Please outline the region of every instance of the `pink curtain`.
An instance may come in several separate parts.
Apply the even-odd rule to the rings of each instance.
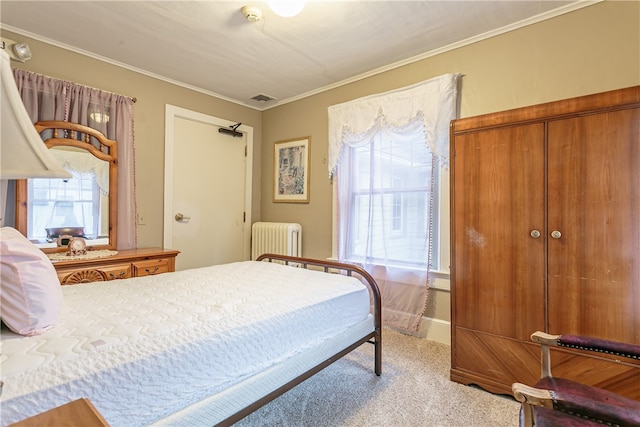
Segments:
[[[59,120],[82,124],[101,131],[108,138],[118,141],[118,233],[117,237],[118,249],[128,249],[137,247],[135,165],[134,134],[134,117],[133,100],[128,97],[18,69],[13,70],[17,86],[28,114],[34,123],[46,120]]]

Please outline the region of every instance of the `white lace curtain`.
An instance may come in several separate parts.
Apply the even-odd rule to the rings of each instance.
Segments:
[[[101,160],[94,156],[88,156],[76,151],[58,150],[50,150],[53,156],[64,168],[75,176],[88,177],[92,177],[101,193],[105,195],[109,195],[109,169],[108,165],[105,161]]]
[[[457,86],[460,73],[447,74],[407,87],[380,94],[376,94],[329,107],[328,112],[329,134],[329,157],[328,166],[330,175],[334,174],[344,143],[343,135],[345,131],[354,134],[361,134],[372,128],[379,115],[383,115],[387,124],[393,127],[399,127],[406,126],[417,114],[421,114],[423,119],[426,143],[434,154],[438,156],[442,162],[447,163],[448,157],[449,123],[456,116]]]
[[[136,206],[134,132],[134,117],[133,100],[128,97],[53,78],[24,70],[14,69],[13,74],[23,102],[31,120],[35,123],[39,121],[52,120],[73,122],[88,126],[101,132],[108,138],[118,141],[118,226],[117,241],[119,249],[128,249],[137,247]],[[110,120],[99,120],[107,114]]]
[[[347,257],[347,245],[356,243],[356,235],[383,236],[381,242],[369,237],[358,242],[367,246],[359,251],[367,255],[359,262],[376,280],[382,291],[383,323],[406,331],[417,332],[427,301],[430,276],[429,271],[433,232],[432,199],[435,189],[433,175],[438,163],[448,161],[449,122],[456,117],[457,89],[459,74],[447,74],[406,88],[367,97],[329,107],[329,173],[336,176],[337,194],[337,258],[342,261],[355,262]],[[396,152],[402,150],[409,154],[413,167],[429,169],[431,174],[425,173],[419,180],[425,189],[414,200],[413,210],[419,213],[413,222],[420,223],[413,235],[405,237],[414,246],[420,246],[425,257],[411,267],[403,266],[386,257],[393,243],[392,234],[380,228],[384,216],[393,209],[391,198],[382,196],[374,186],[375,179],[371,179],[371,188],[364,190],[358,182],[359,192],[368,191],[370,195],[367,207],[355,204],[352,189],[358,179],[352,160],[358,147],[368,146],[371,151],[371,175],[385,173],[373,169],[384,166],[377,160],[384,156],[384,148],[377,147],[389,140]],[[427,150],[415,148],[416,142],[428,146]],[[348,222],[357,215],[359,219],[357,225]],[[361,209],[366,209],[369,213],[362,217]]]

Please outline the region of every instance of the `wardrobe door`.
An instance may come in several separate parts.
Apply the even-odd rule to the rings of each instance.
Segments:
[[[452,313],[459,347],[458,362],[462,361],[463,352],[468,364],[478,363],[479,353],[468,347],[476,340],[471,338],[471,330],[529,342],[531,332],[544,329],[545,235],[544,224],[545,201],[544,182],[544,125],[540,123],[485,130],[456,135],[453,148],[452,202],[454,279]],[[487,350],[488,356],[495,358],[495,350]]]
[[[640,109],[634,108],[588,115],[550,122],[548,126],[548,191],[549,219],[548,332],[554,334],[578,334],[631,343],[640,343]]]

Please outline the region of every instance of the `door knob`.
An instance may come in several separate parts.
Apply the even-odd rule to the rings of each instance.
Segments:
[[[530,232],[531,237],[535,238],[539,238],[541,235],[540,231],[535,229]]]
[[[190,219],[190,217],[186,216],[181,213],[176,213],[174,217],[177,222],[183,222],[181,221],[188,222]]]
[[[560,231],[555,230],[551,232],[551,237],[555,239],[559,239],[562,235]]]

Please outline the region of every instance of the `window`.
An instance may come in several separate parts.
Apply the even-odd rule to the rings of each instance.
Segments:
[[[93,239],[104,238],[108,236],[108,221],[99,221],[102,216],[101,206],[109,204],[104,200],[105,196],[96,183],[95,174],[88,173],[80,174],[72,172],[74,177],[70,179],[28,179],[28,194],[29,206],[27,219],[28,223],[29,239],[35,242],[46,242],[48,237],[47,228],[58,227],[82,227],[87,238]]]
[[[420,128],[414,126],[396,135],[389,132],[377,132],[366,144],[345,148],[348,152],[338,168],[338,181],[345,181],[349,185],[339,185],[339,194],[343,225],[346,229],[343,258],[349,261],[401,266],[426,270],[429,260],[429,248],[434,237],[430,232],[429,221],[435,221],[433,213],[437,212],[436,198],[432,197],[432,188],[437,188],[436,159],[425,143],[424,134]]]
[[[446,74],[411,86],[334,105],[328,107],[329,141],[328,171],[335,179],[335,217],[334,256],[339,260],[360,264],[378,281],[383,297],[383,323],[404,330],[417,332],[426,305],[429,286],[435,277],[431,273],[440,269],[436,257],[440,248],[446,248],[447,242],[439,242],[439,228],[443,226],[442,237],[447,235],[447,222],[438,223],[439,207],[446,207],[446,174],[440,184],[441,168],[447,163],[449,127],[450,122],[456,115],[457,85],[460,74]],[[437,206],[441,195],[443,199],[442,206]],[[447,263],[445,252],[441,262]],[[442,183],[443,191],[438,195]]]

